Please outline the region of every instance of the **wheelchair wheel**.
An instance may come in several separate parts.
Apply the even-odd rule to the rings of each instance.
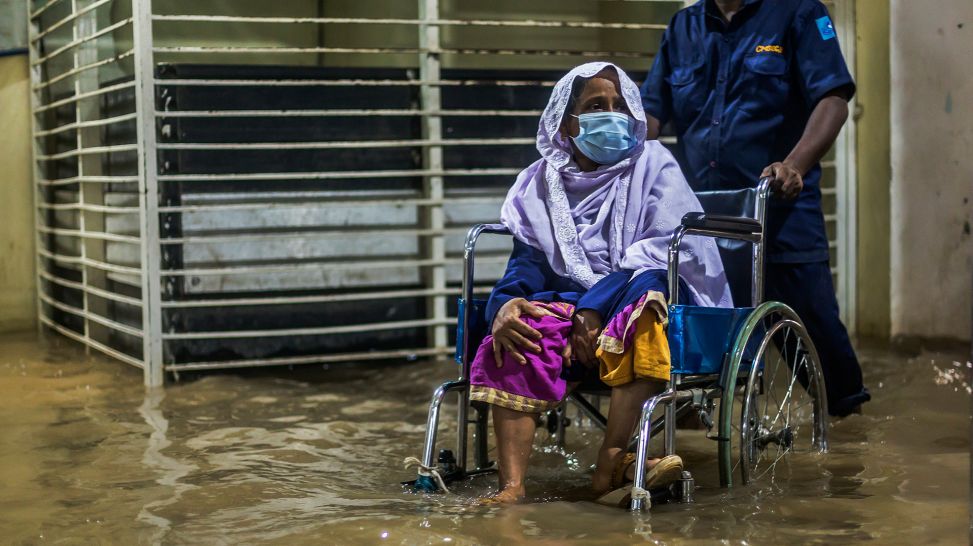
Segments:
[[[755,309],[738,335],[728,363],[724,395],[720,403],[719,450],[721,484],[729,488],[737,480],[744,485],[769,476],[772,480],[781,464],[788,464],[791,457],[827,451],[827,406],[825,389],[819,358],[801,321],[790,308],[780,302],[768,302]]]

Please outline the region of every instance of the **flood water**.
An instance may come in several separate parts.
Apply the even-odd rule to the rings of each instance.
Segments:
[[[54,337],[39,341],[30,335],[0,337],[0,542],[6,544],[521,544],[631,544],[772,544],[872,542],[880,544],[959,544],[968,542],[970,483],[970,411],[967,354],[948,351],[906,355],[872,347],[860,352],[873,400],[863,412],[830,425],[831,453],[782,468],[773,481],[727,491],[718,488],[715,444],[696,431],[678,431],[679,450],[697,479],[696,503],[655,505],[650,513],[637,515],[589,502],[586,490],[600,435],[590,427],[572,425],[564,451],[554,448],[546,431],[538,430],[528,486],[534,503],[500,508],[470,505],[470,497],[488,492],[495,479],[487,476],[458,486],[452,495],[419,496],[407,493],[398,483],[415,475],[402,469],[403,457],[419,456],[429,395],[436,384],[456,374],[453,364],[425,362],[267,370],[193,376],[157,392],[144,391],[139,370],[98,356],[88,356],[73,342]],[[441,445],[451,447],[453,434],[444,430]],[[444,417],[453,426],[453,410]]]

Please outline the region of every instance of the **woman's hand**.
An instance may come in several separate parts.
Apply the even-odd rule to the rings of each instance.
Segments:
[[[566,366],[570,366],[572,355],[584,365],[590,367],[597,365],[597,358],[595,354],[597,343],[602,327],[602,319],[599,313],[591,309],[583,309],[575,313],[572,319],[572,329],[569,340],[562,354]]]
[[[501,351],[505,350],[522,365],[526,365],[526,359],[522,352],[522,348],[538,354],[541,350],[540,346],[533,342],[543,337],[540,332],[524,323],[520,318],[523,314],[538,318],[553,314],[548,311],[529,302],[523,298],[515,298],[510,300],[501,307],[494,319],[492,329],[493,340],[492,345],[495,362],[498,368],[503,364]]]

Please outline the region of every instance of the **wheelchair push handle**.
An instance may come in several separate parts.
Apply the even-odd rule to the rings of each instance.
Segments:
[[[464,244],[464,258],[461,295],[462,303],[458,344],[461,349],[457,351],[460,356],[462,367],[460,379],[464,380],[468,378],[471,361],[471,357],[468,345],[471,325],[471,314],[473,310],[473,301],[475,262],[475,249],[479,236],[485,233],[490,234],[507,235],[511,233],[507,227],[499,223],[491,224],[476,224],[469,229]]]
[[[759,179],[757,187],[758,194],[758,198],[762,197],[767,198],[771,193],[771,184],[774,178],[770,176],[766,176]]]
[[[509,229],[502,224],[498,223],[492,224],[477,224],[471,227],[467,234],[464,245],[464,263],[462,283],[462,297],[468,300],[472,300],[473,291],[474,259],[475,247],[479,236],[485,233],[502,235],[510,233]]]

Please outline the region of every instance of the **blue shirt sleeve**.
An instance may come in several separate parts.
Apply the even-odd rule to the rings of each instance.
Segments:
[[[515,239],[510,257],[504,275],[496,284],[489,298],[485,312],[486,323],[491,325],[497,312],[505,303],[515,298],[526,298],[544,289],[546,276],[545,269],[548,267],[546,257],[543,252]]]
[[[792,30],[794,51],[792,57],[804,97],[809,108],[813,108],[825,95],[840,88],[844,90],[848,100],[855,94],[855,85],[841,52],[834,26],[826,7],[819,0],[810,0],[803,3],[796,14]]]
[[[608,313],[614,306],[619,297],[625,292],[627,285],[633,274],[632,270],[622,270],[608,274],[592,286],[579,300],[576,306],[576,310],[589,309],[597,311],[604,321],[607,317]]]
[[[668,82],[671,71],[671,65],[668,57],[669,49],[669,29],[664,34],[659,48],[655,56],[653,64],[642,85],[641,92],[643,107],[646,113],[656,118],[663,125],[668,122],[671,116],[672,99],[670,86]]]

